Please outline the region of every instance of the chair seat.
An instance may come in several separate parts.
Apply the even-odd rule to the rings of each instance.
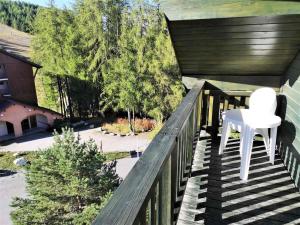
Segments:
[[[275,115],[266,115],[258,114],[248,109],[235,109],[224,112],[222,115],[224,120],[226,120],[225,119],[233,123],[239,124],[242,125],[246,124],[251,127],[255,129],[262,128],[271,128],[279,126],[281,122],[281,118]]]

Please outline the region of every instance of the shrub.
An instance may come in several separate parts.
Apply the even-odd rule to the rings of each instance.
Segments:
[[[111,132],[123,134],[129,133],[130,131],[129,126],[128,119],[122,118],[117,118],[114,122],[110,123],[107,123],[103,125],[103,128]],[[135,132],[139,133],[151,130],[153,129],[155,125],[155,121],[150,119],[145,118],[141,119],[137,118],[136,120],[135,118]]]
[[[69,127],[67,128],[71,127],[71,125],[70,121],[63,119],[55,119],[53,124],[52,129],[58,131],[56,132],[60,132],[64,129],[63,128]]]
[[[14,209],[11,215],[13,222],[17,225],[58,224],[63,225],[68,224],[77,225],[90,224],[95,217],[100,208],[105,204],[111,193],[119,184],[120,180],[115,171],[116,161],[106,162],[106,157],[100,153],[94,141],[81,142],[79,137],[75,137],[74,133],[71,129],[63,130],[62,136],[56,135],[54,145],[44,151],[40,151],[36,159],[32,161],[26,172],[27,190],[30,196],[26,199],[16,198],[11,205]]]

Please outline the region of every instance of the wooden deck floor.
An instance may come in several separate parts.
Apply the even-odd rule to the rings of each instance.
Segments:
[[[263,143],[259,141],[254,142],[248,182],[243,184],[239,178],[239,169],[240,163],[239,150],[239,140],[230,140],[222,156],[218,156],[218,150],[219,140],[212,140],[208,135],[201,135],[200,141],[198,141],[195,153],[192,169],[192,175],[187,182],[187,187],[182,202],[181,208],[178,217],[177,225],[204,224],[264,224],[268,225],[279,224],[300,224],[300,195],[299,190],[295,188],[288,173],[285,169],[278,155],[273,166],[269,161]]]

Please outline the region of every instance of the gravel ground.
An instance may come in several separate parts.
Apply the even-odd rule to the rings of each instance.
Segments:
[[[12,222],[10,220],[10,216],[9,216],[11,209],[10,204],[13,197],[25,197],[26,195],[25,184],[26,186],[24,172],[20,171],[19,172],[13,175],[0,177],[0,225],[12,225]],[[135,164],[138,159],[139,158],[123,158],[125,159],[116,160],[118,161],[116,171],[119,175],[121,177],[124,179]]]
[[[126,136],[124,137],[112,136],[108,134],[103,134],[96,128],[92,129],[81,131],[77,132],[83,140],[89,140],[90,138],[94,139],[98,146],[102,144],[102,148],[104,152],[124,151],[137,150],[144,151],[149,144],[151,140],[149,140],[146,133],[140,134],[136,136]],[[4,146],[0,146],[0,151],[9,151],[13,152],[24,151],[34,151],[51,146],[53,142],[53,136],[46,132],[38,133],[28,136],[17,139],[16,141],[8,145]]]

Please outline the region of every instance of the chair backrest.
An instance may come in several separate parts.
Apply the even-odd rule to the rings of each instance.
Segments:
[[[261,115],[274,115],[277,106],[276,93],[272,88],[262,88],[255,90],[251,95],[249,101],[249,109],[252,111]]]

